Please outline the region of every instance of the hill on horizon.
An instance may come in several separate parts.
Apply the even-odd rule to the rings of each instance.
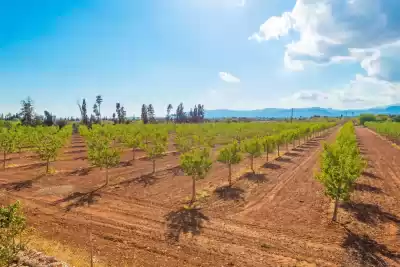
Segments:
[[[366,109],[343,109],[343,110],[327,108],[316,107],[304,108],[297,108],[293,110],[293,117],[298,118],[303,117],[322,116],[332,117],[347,116],[358,116],[363,113],[382,114],[387,114],[400,115],[400,104],[398,105],[394,105],[383,107],[378,107]],[[232,110],[226,109],[206,110],[205,117],[210,119],[215,118],[229,118],[236,117],[259,118],[286,118],[291,117],[292,109],[274,108],[264,108],[266,109],[248,110]]]

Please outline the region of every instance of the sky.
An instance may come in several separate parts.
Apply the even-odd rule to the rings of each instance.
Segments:
[[[103,96],[102,115],[110,116],[115,110],[115,103],[119,102],[125,107],[128,116],[140,115],[141,104],[154,104],[156,115],[163,116],[169,103],[175,107],[182,101],[186,110],[199,102],[207,109],[243,109],[316,107],[339,108],[367,108],[400,103],[400,18],[397,14],[400,4],[399,0],[167,0],[34,0],[16,0],[3,2],[0,11],[0,113],[18,112],[21,100],[31,96],[38,114],[47,110],[58,116],[79,116],[77,102],[86,97],[90,112],[97,94]]]

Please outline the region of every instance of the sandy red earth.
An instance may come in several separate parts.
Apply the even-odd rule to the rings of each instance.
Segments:
[[[362,153],[369,165],[357,182],[353,196],[347,204],[340,205],[339,223],[331,223],[332,203],[324,194],[321,186],[313,177],[317,169],[322,140],[335,138],[331,132],[325,137],[315,138],[287,152],[282,157],[266,162],[265,157],[257,159],[258,175],[248,174],[248,159],[233,169],[236,174],[233,189],[226,189],[228,169],[223,165],[216,162],[207,178],[198,182],[197,189],[210,195],[201,202],[201,209],[187,210],[182,208],[185,198],[191,194],[191,179],[183,175],[178,166],[179,155],[172,153],[157,161],[157,172],[151,176],[152,163],[144,158],[137,159],[131,166],[128,162],[132,156],[130,150],[124,154],[121,166],[110,171],[110,185],[104,187],[104,172],[88,166],[84,141],[78,136],[73,137],[70,147],[65,148],[59,160],[51,164],[58,171],[50,176],[42,176],[44,167],[34,156],[27,153],[11,155],[7,163],[10,167],[0,175],[0,188],[4,191],[2,202],[19,199],[23,202],[30,224],[36,228],[45,236],[86,251],[90,250],[88,228],[93,232],[95,256],[110,266],[400,266],[400,151],[365,128],[358,128],[357,133]],[[143,156],[143,152],[138,152],[137,157]]]

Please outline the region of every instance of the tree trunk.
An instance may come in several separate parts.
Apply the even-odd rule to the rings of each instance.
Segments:
[[[267,155],[266,160],[268,163],[269,159],[269,154],[267,150]]]
[[[286,142],[286,151],[289,151],[288,144],[288,142]]]
[[[191,204],[193,204],[196,200],[196,189],[195,176],[192,176],[192,195]]]
[[[3,155],[3,169],[5,172],[6,166],[6,153],[4,150]]]
[[[153,159],[152,162],[153,166],[152,164],[153,168],[153,172],[152,172],[154,175],[156,167],[155,162],[157,160]]]
[[[229,177],[228,176],[229,180],[229,187],[233,186],[232,185],[232,175],[231,168],[231,164],[228,165]]]
[[[255,174],[254,165],[254,157],[252,156],[250,157],[251,163],[251,169],[253,173],[254,174]]]
[[[101,113],[100,104],[98,105],[99,117],[99,121],[101,125],[102,122]]]
[[[339,201],[339,197],[336,197],[335,200],[334,209],[333,218],[332,216],[332,221],[336,222],[337,220],[337,214]]]
[[[280,157],[279,144],[277,146],[278,157]]]
[[[132,161],[135,161],[135,148],[132,148]]]
[[[107,186],[109,182],[108,168],[107,166],[106,169],[106,181],[105,185]]]
[[[49,159],[47,159],[46,162],[46,174],[48,174],[49,170]]]

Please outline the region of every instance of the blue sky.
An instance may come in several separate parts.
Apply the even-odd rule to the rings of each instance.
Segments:
[[[104,97],[103,115],[112,115],[117,101],[124,105],[129,115],[138,114],[142,103],[153,103],[157,115],[164,115],[167,104],[172,103],[174,107],[181,102],[188,108],[196,103],[203,103],[206,108],[252,109],[270,107],[298,107],[317,106],[337,108],[355,108],[387,105],[400,102],[399,76],[400,50],[400,19],[393,10],[400,10],[400,4],[393,0],[158,0],[59,0],[16,0],[3,3],[0,13],[0,113],[17,112],[20,101],[28,96],[33,98],[38,113],[48,110],[59,116],[78,115],[77,101],[86,98],[91,108],[98,93]]]

